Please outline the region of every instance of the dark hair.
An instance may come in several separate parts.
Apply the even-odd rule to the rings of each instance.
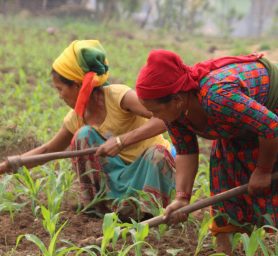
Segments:
[[[169,95],[155,99],[156,102],[157,100],[157,102],[162,104],[167,103],[168,103],[177,95],[173,94],[171,94]]]
[[[168,103],[173,99],[177,97],[177,96],[182,94],[186,94],[188,92],[180,91],[174,94],[170,94],[166,96],[155,99],[157,102],[163,104]]]
[[[73,86],[75,82],[75,81],[68,79],[64,77],[57,72],[52,68],[51,73],[51,75],[56,77],[57,78],[63,83],[68,86]]]

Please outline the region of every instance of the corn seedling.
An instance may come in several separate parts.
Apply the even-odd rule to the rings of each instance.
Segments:
[[[197,246],[195,251],[194,256],[199,254],[198,253],[202,250],[204,244],[204,240],[206,239],[209,234],[209,227],[211,224],[214,218],[211,218],[208,212],[205,212],[203,219],[203,220],[199,229],[198,236],[198,241]]]
[[[41,178],[33,179],[30,172],[29,171],[26,167],[23,167],[14,175],[20,185],[16,187],[17,192],[26,196],[31,200],[31,206],[32,212],[34,216],[37,216],[37,212],[39,207],[39,194],[40,192],[43,188],[43,184],[44,178]]]
[[[132,219],[132,224],[133,224],[132,228],[130,231],[135,247],[135,252],[137,256],[141,256],[142,246],[145,240],[149,233],[149,226],[141,223],[136,222],[133,220]]]
[[[264,253],[264,255],[269,255],[267,252],[267,250],[263,242],[263,240],[265,236],[265,231],[263,227],[261,228],[255,229],[249,237],[249,235],[245,233],[241,234],[242,233],[236,233],[233,238],[232,245],[233,250],[235,249],[237,245],[241,242],[243,245],[243,246],[245,253],[246,256],[251,256],[255,255],[257,251],[258,251],[260,247]]]
[[[102,229],[103,231],[103,239],[101,245],[101,255],[103,255],[106,253],[107,247],[109,244],[112,239],[113,241],[113,245],[114,247],[118,239],[120,234],[119,231],[120,231],[120,227],[116,227],[117,222],[118,220],[118,216],[114,213],[109,213],[111,214],[106,214],[104,217]]]
[[[113,254],[113,252],[109,252],[108,247],[111,244],[113,250],[114,250],[120,235],[124,243],[120,250],[117,248],[117,256],[123,256],[128,255],[130,250],[135,249],[135,255],[140,256],[142,255],[142,245],[146,245],[152,248],[149,244],[144,241],[148,235],[149,229],[148,225],[141,224],[136,222],[132,219],[132,224],[128,223],[118,223],[118,216],[114,213],[109,213],[104,216],[103,227],[102,225],[103,233],[103,237],[101,245],[101,255],[107,255]],[[129,232],[132,237],[133,245],[126,245],[127,235]]]
[[[100,188],[90,203],[83,208],[81,212],[93,213],[100,216],[101,217],[103,217],[104,216],[100,213],[93,210],[91,210],[94,206],[104,201],[110,200],[107,196],[106,198],[107,184],[107,180],[105,174],[99,171],[95,170],[90,170],[83,174],[84,175],[89,175],[89,174],[94,172],[98,172],[99,176],[100,184]]]
[[[121,248],[121,250],[119,251],[117,251],[117,256],[123,256],[130,255],[130,251],[135,247],[135,253],[136,256],[140,256],[142,255],[141,251],[136,251],[136,250],[139,246],[141,248],[143,244],[151,246],[147,243],[142,241],[138,242],[136,242],[133,244],[126,247]]]
[[[48,209],[43,206],[41,206],[41,212],[43,219],[43,226],[46,231],[48,231],[49,234],[52,239],[55,233],[56,229],[59,219],[61,213],[58,213],[54,214],[49,211],[49,209]]]
[[[60,210],[63,197],[64,197],[64,193],[69,189],[73,181],[74,174],[69,171],[64,170],[60,170],[57,176],[54,171],[49,170],[51,171],[48,171],[48,177],[46,183],[46,192],[48,205],[48,209],[49,209],[52,215],[53,215],[57,214]]]
[[[63,240],[60,241],[68,245],[68,248],[76,248],[76,251],[75,256],[80,255],[82,253],[86,253],[86,255],[93,256],[101,255],[100,254],[101,250],[99,246],[97,245],[91,245],[80,248],[78,247],[74,244],[66,240],[61,239]],[[80,249],[77,249],[78,248]]]
[[[66,224],[68,222],[64,222],[58,230],[57,229],[57,224],[59,219],[60,213],[53,214],[48,209],[43,206],[41,206],[41,212],[43,219],[43,226],[50,236],[50,242],[47,248],[47,246],[46,246],[40,238],[35,235],[31,234],[20,235],[17,239],[16,244],[16,246],[18,246],[22,238],[24,238],[34,243],[39,249],[44,256],[60,256],[65,255],[70,251],[77,248],[62,248],[58,249],[56,248],[56,244],[58,240],[58,236]]]
[[[4,211],[8,211],[12,220],[13,220],[14,213],[20,211],[21,208],[27,204],[28,203],[17,203],[16,201],[18,196],[16,192],[13,190],[9,190],[9,186],[13,185],[12,184],[13,176],[11,175],[6,175],[1,179],[0,184],[0,212]]]
[[[62,256],[67,254],[68,252],[79,249],[79,248],[72,247],[70,248],[63,248],[57,249],[56,246],[58,236],[63,228],[66,224],[66,221],[54,234],[54,235],[50,241],[48,247],[46,246],[40,238],[35,235],[31,234],[27,234],[21,235],[17,238],[16,244],[16,248],[19,245],[20,241],[24,238],[30,241],[36,245],[44,256]]]
[[[249,235],[245,233],[241,234],[242,233],[236,233],[233,238],[232,244],[233,250],[237,247],[240,242],[241,244],[242,242],[245,253],[246,256],[251,256],[256,255],[257,252],[260,251],[266,256],[276,256],[278,251],[278,249],[277,240],[274,246],[274,251],[267,247],[265,243],[265,239],[267,234],[265,230],[266,229],[272,230],[278,234],[278,229],[274,227],[269,225],[265,225],[253,231],[249,237]]]
[[[76,251],[78,255],[84,251],[86,250],[73,245],[69,247],[65,247],[57,248],[56,246],[58,241],[58,237],[60,233],[67,223],[67,221],[62,224],[57,231],[57,225],[59,220],[60,214],[61,213],[56,213],[54,216],[48,209],[43,206],[40,206],[43,219],[43,226],[50,236],[50,241],[48,246],[44,244],[44,243],[40,238],[35,235],[31,234],[26,234],[18,236],[16,243],[16,247],[19,245],[20,241],[24,238],[31,242],[35,244],[44,256],[59,256],[68,255],[69,252]]]

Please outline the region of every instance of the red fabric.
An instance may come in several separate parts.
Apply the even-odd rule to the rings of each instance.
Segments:
[[[78,95],[77,101],[75,107],[75,112],[81,117],[83,117],[84,112],[88,102],[91,94],[94,88],[97,84],[98,83],[94,81],[95,72],[90,72],[86,73],[83,79],[81,88]]]
[[[184,64],[181,58],[173,52],[160,49],[151,51],[147,60],[147,64],[142,68],[136,82],[136,91],[139,98],[144,99],[153,99],[162,97],[182,91],[197,90],[200,80],[211,71],[229,64],[256,61],[264,55],[262,54],[252,54],[245,56],[230,56],[213,59],[198,63],[191,67]]]

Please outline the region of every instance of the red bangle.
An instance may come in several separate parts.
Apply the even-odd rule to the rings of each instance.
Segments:
[[[179,198],[184,199],[188,201],[190,201],[191,197],[191,194],[186,192],[180,191],[176,191],[176,195],[175,198]]]

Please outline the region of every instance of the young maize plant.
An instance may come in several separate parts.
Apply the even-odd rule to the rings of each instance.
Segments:
[[[145,245],[151,248],[153,247],[144,241],[148,235],[149,231],[148,225],[146,225],[132,221],[132,224],[128,223],[120,223],[116,213],[109,213],[104,216],[102,230],[103,228],[103,237],[101,243],[100,250],[100,255],[112,255],[123,256],[130,255],[130,251],[134,249],[135,256],[142,256],[142,246]],[[132,238],[133,244],[128,244],[127,236],[129,232]],[[118,243],[121,236],[121,248]],[[86,247],[81,249],[88,251],[88,247]],[[94,245],[94,251],[96,248]]]
[[[19,194],[15,192],[17,190],[13,189],[14,185],[13,186],[14,177],[11,175],[5,175],[0,181],[0,212],[4,212],[8,211],[10,215],[12,222],[15,213],[19,212],[21,208],[25,206],[27,202],[20,203],[16,202],[18,201]]]
[[[15,179],[18,181],[18,185],[15,188],[18,194],[26,196],[27,198],[31,200],[31,209],[34,216],[37,217],[39,208],[40,201],[39,197],[39,193],[44,189],[44,185],[45,177],[41,177],[33,178],[30,171],[25,167],[21,167],[16,174],[14,174]],[[38,168],[32,170],[32,173],[35,173]]]
[[[82,249],[76,246],[66,247],[57,248],[58,237],[60,233],[67,223],[67,221],[65,222],[57,229],[57,224],[59,219],[60,213],[58,213],[53,216],[49,210],[43,206],[40,206],[43,219],[43,225],[46,231],[49,233],[50,237],[50,241],[47,247],[44,243],[38,236],[31,234],[25,234],[18,236],[16,243],[17,248],[23,238],[24,238],[31,242],[35,244],[44,256],[61,256],[66,255],[70,252],[75,251],[79,252],[83,250]]]
[[[278,251],[278,229],[274,227],[269,225],[266,225],[259,228],[255,228],[251,234],[249,237],[249,235],[245,233],[241,234],[242,233],[236,233],[233,238],[232,245],[233,251],[237,248],[239,244],[242,244],[246,256],[252,256],[260,254],[258,255],[271,256],[276,256]],[[266,240],[267,234],[266,229],[269,230],[267,231],[272,230],[274,234],[270,234],[271,240],[275,240],[273,245],[272,243],[272,245],[268,243],[268,245]]]

